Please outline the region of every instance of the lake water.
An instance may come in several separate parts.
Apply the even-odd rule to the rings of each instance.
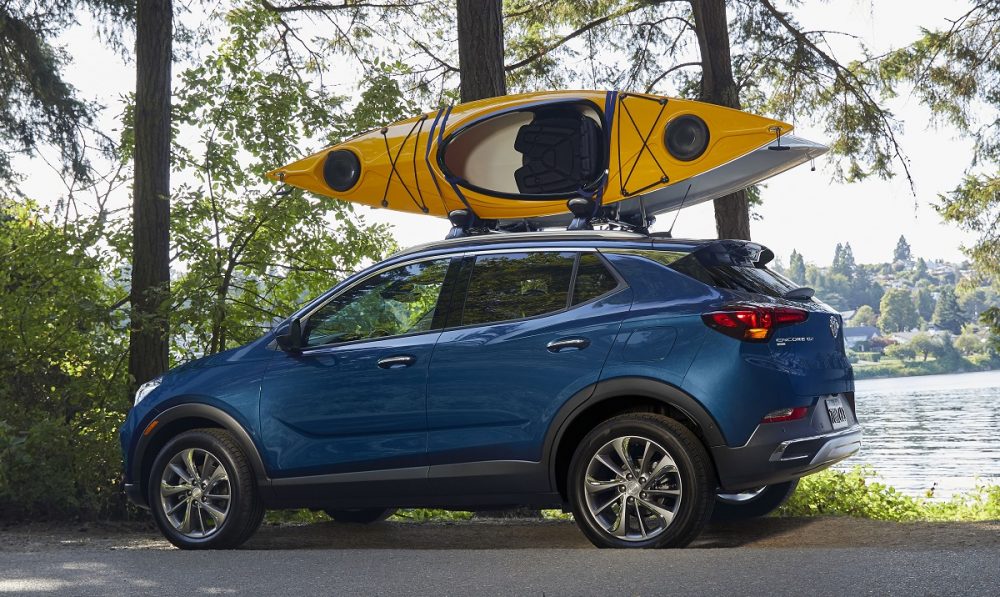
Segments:
[[[836,467],[846,470],[857,464],[870,464],[885,482],[910,495],[921,495],[933,487],[935,497],[943,497],[975,487],[976,483],[1000,484],[1000,371],[960,374],[864,380],[856,382],[857,417],[864,427],[863,447],[859,453]]]

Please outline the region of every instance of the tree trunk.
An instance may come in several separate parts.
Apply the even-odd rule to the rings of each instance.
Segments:
[[[138,0],[136,17],[136,87],[134,135],[133,241],[129,362],[129,372],[135,387],[165,372],[168,366],[168,326],[165,303],[169,295],[169,231],[170,115],[172,42],[172,0]]]
[[[702,80],[701,101],[741,110],[737,87],[733,78],[727,15],[724,0],[691,0],[702,63]],[[750,239],[748,198],[745,189],[714,200],[718,237],[725,238]]]
[[[506,95],[502,11],[502,0],[457,0],[457,17],[461,102],[467,102],[492,97]]]

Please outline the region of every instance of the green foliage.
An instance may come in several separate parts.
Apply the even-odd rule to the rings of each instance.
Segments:
[[[887,290],[880,302],[880,309],[879,326],[880,330],[887,333],[905,331],[916,327],[920,321],[909,291],[900,287]]]
[[[877,322],[878,316],[872,308],[872,307],[866,304],[858,308],[850,321],[850,325],[855,327],[868,326],[875,326]]]
[[[172,233],[177,262],[183,266],[183,274],[173,282],[174,306],[171,312],[171,327],[183,332],[174,338],[174,357],[180,359],[223,350],[251,341],[307,298],[317,295],[370,259],[377,259],[396,248],[384,226],[368,226],[349,203],[316,198],[299,191],[277,193],[262,184],[264,172],[308,153],[297,141],[326,144],[326,138],[316,138],[316,132],[354,130],[377,116],[396,117],[389,102],[400,93],[376,99],[394,83],[378,76],[352,116],[338,116],[341,101],[293,73],[281,71],[273,49],[278,42],[271,29],[277,17],[266,10],[233,10],[226,18],[230,33],[202,63],[183,72],[174,98],[174,118],[179,130],[174,141],[174,160],[185,174],[173,197]]]
[[[93,122],[95,106],[78,98],[75,89],[63,80],[61,70],[69,60],[69,55],[55,42],[58,36],[77,23],[77,8],[84,8],[94,16],[105,39],[115,45],[118,40],[119,27],[134,21],[135,3],[128,0],[83,0],[75,2],[39,2],[32,0],[12,0],[0,4],[0,87],[3,91],[0,95],[0,186],[6,186],[15,179],[10,160],[15,153],[33,153],[41,146],[49,144],[60,149],[63,168],[77,178],[89,176],[84,153],[85,145],[81,135],[82,129]]]
[[[900,235],[893,253],[893,262],[905,262],[910,260],[911,256],[911,248],[904,235]]]
[[[909,361],[916,358],[916,352],[911,345],[896,344],[886,347],[884,353],[887,357],[905,361]]]
[[[967,320],[959,305],[953,287],[946,286],[941,289],[940,294],[931,319],[932,323],[942,329],[947,330],[955,334],[961,333],[962,327]]]
[[[931,292],[925,287],[919,287],[913,296],[913,300],[918,313],[921,318],[926,321],[930,321],[934,313],[935,308],[937,304]]]
[[[804,259],[802,255],[793,249],[792,253],[789,259],[788,276],[791,280],[801,283],[806,280],[806,269]]]
[[[779,516],[810,516],[833,515],[893,521],[983,521],[1000,519],[1000,486],[979,485],[969,493],[956,495],[947,501],[931,501],[902,494],[881,482],[874,480],[875,472],[867,467],[856,467],[849,472],[829,470],[803,478],[788,502],[777,511]]]

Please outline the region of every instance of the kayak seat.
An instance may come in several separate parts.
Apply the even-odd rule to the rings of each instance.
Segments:
[[[572,108],[537,112],[531,123],[519,127],[513,148],[522,154],[522,166],[513,173],[519,192],[523,194],[561,194],[575,192],[591,184],[599,177],[603,164],[603,143],[602,132],[597,122]]]

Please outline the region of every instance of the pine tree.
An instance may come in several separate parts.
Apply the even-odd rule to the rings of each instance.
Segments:
[[[905,262],[911,260],[911,248],[904,235],[901,235],[894,250],[893,259],[894,262]]]
[[[966,319],[959,305],[953,288],[949,286],[944,286],[941,291],[931,320],[934,325],[940,328],[956,334],[960,334],[962,329],[962,325],[966,323]]]
[[[806,269],[803,256],[795,250],[793,249],[789,260],[788,277],[795,282],[802,283],[806,281]]]

